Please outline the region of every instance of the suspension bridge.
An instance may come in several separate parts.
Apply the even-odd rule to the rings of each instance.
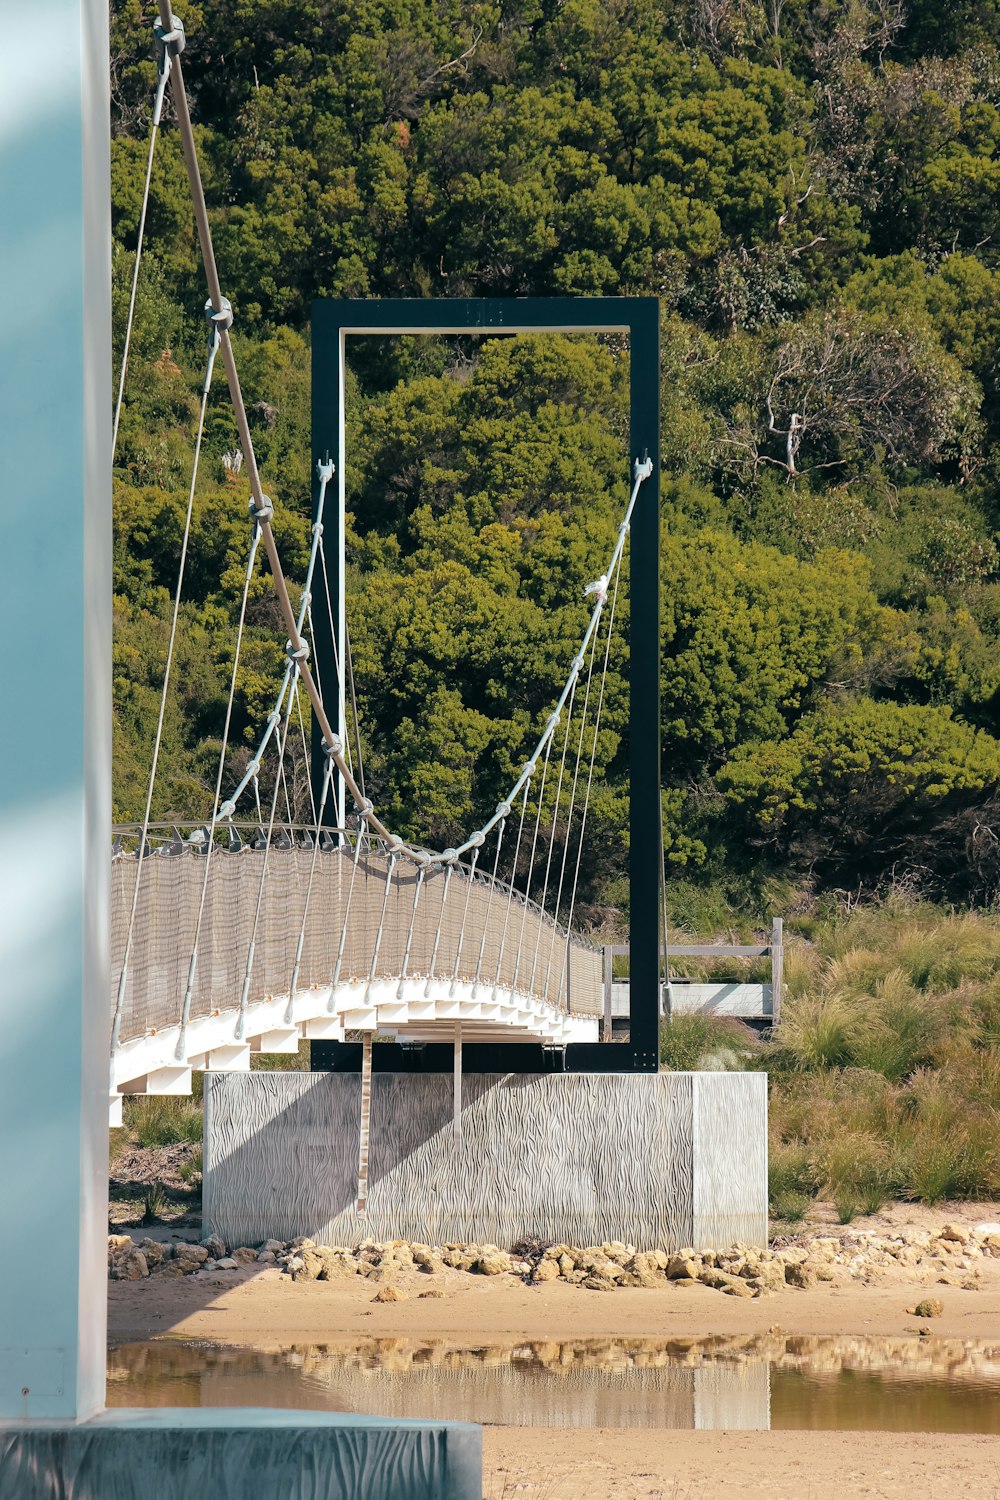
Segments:
[[[335,465],[320,458],[308,568],[296,607],[272,530],[274,506],[262,487],[230,334],[234,316],[217,269],[182,70],[183,26],[162,0],[157,26],[158,73],[128,315],[114,418],[116,439],[124,395],[155,149],[168,81],[185,160],[207,283],[208,348],[156,732],[142,822],[115,828],[112,855],[111,1114],[118,1121],[124,1093],[188,1093],[193,1071],[248,1069],[253,1052],[294,1053],[302,1040],[362,1039],[364,1102],[368,1099],[373,1037],[453,1043],[458,1100],[463,1041],[534,1041],[553,1048],[598,1040],[604,985],[602,952],[575,932],[574,922],[623,561],[637,499],[654,470],[651,458],[634,460],[629,498],[600,575],[588,587],[589,618],[559,694],[520,773],[490,816],[451,848],[429,849],[399,835],[366,791],[343,598],[332,591],[324,538]],[[227,706],[210,815],[198,823],[157,824],[152,815],[191,536],[191,524],[209,393],[218,358],[225,369],[250,495],[251,533],[233,649]],[[245,773],[227,786],[233,715],[250,590],[261,558],[265,556],[287,636],[285,673]],[[305,700],[311,712],[316,766],[307,821],[293,819],[285,767],[290,737],[306,747]]]

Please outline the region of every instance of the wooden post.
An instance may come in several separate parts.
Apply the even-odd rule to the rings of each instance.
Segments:
[[[772,1028],[777,1027],[780,1022],[783,986],[783,918],[775,917],[772,924],[771,956],[772,962]]]
[[[372,1033],[367,1029],[363,1034],[359,1146],[357,1210],[359,1215],[367,1215],[367,1196],[372,1065]]]
[[[603,946],[604,982],[604,1002],[602,1028],[602,1040],[606,1042],[612,1040],[613,1030],[612,1004],[613,962],[612,946],[607,944]]]

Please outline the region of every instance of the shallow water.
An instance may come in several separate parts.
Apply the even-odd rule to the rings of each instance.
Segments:
[[[793,1336],[775,1333],[735,1338],[538,1341],[464,1347],[432,1340],[378,1339],[293,1346],[277,1351],[165,1340],[123,1345],[109,1351],[108,1406],[257,1406],[342,1411],[390,1416],[463,1419],[499,1425],[735,1429],[777,1428],[1000,1433],[1000,1343],[957,1339]]]

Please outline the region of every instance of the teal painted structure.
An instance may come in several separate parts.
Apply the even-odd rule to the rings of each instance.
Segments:
[[[111,417],[108,15],[106,0],[35,0],[5,9],[0,117],[0,407],[3,444],[0,568],[0,681],[5,709],[0,761],[0,1201],[30,1229],[30,1251],[22,1234],[0,1235],[0,1421],[86,1417],[103,1406],[105,1390],[108,1035],[108,860],[111,745]]]

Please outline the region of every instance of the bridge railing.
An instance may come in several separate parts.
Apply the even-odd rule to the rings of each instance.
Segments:
[[[316,854],[312,891],[308,891],[314,853],[288,837],[289,848],[268,847],[266,883],[254,934],[264,852],[247,843],[235,854],[217,848],[210,862],[190,1007],[191,1020],[239,1006],[253,937],[250,1000],[288,994],[306,911],[297,989],[355,985],[404,978],[423,982],[429,996],[446,997],[453,983],[476,986],[478,999],[513,990],[574,1014],[600,1016],[604,1000],[601,950],[565,933],[548,914],[505,885],[457,864],[446,887],[446,871],[438,865],[426,871],[414,912],[418,870],[413,864],[397,858],[390,876],[390,856],[373,841],[363,840],[359,856],[346,840]],[[144,859],[121,1027],[122,1041],[179,1023],[204,882],[205,856],[170,836]],[[139,859],[126,841],[112,861],[112,1008],[116,1001]]]

